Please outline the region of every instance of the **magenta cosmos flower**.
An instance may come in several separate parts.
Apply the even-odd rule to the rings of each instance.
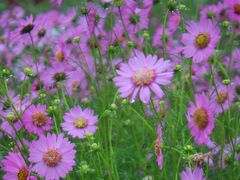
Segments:
[[[33,105],[32,105],[24,112],[23,117],[23,123],[26,129],[29,133],[34,133],[38,135],[43,135],[45,130],[46,132],[52,128],[52,121],[48,116],[46,112],[46,105],[42,105],[38,104],[37,106]]]
[[[148,15],[150,11],[150,10],[149,6],[148,8],[141,9],[137,7],[137,2],[133,1],[125,1],[125,5],[123,7],[121,11],[123,19],[124,22],[126,27],[129,34],[138,32],[140,30],[148,28],[149,18],[148,20]]]
[[[194,138],[195,142],[198,144],[205,144],[210,146],[212,143],[209,138],[209,136],[211,133],[214,127],[215,122],[214,118],[214,114],[212,109],[212,105],[209,100],[207,96],[203,93],[201,94],[196,94],[195,97],[195,105],[193,102],[189,102],[188,112],[187,116],[188,120],[188,126],[191,130],[191,133]]]
[[[191,21],[186,27],[188,33],[183,34],[182,38],[182,42],[185,46],[183,48],[183,53],[185,57],[194,59],[193,60],[193,62],[198,62],[207,61],[209,57],[215,53],[215,48],[219,41],[221,37],[220,32],[220,30],[218,26],[210,20],[206,19],[203,19],[198,23]]]
[[[3,177],[4,180],[25,180],[29,179],[33,180],[34,179],[38,179],[35,177],[30,177],[30,170],[28,166],[26,164],[23,158],[19,152],[9,152],[9,153],[2,162],[3,166],[3,170],[4,170],[6,174]]]
[[[181,178],[181,180],[206,180],[206,179],[203,175],[203,170],[201,168],[195,167],[195,169],[193,171],[189,168],[185,168],[187,169],[180,174]]]
[[[25,20],[21,20],[18,25],[16,29],[12,32],[10,34],[10,39],[15,42],[17,42],[21,41],[22,43],[29,42],[27,41],[31,42],[30,39],[30,35],[29,35],[36,27],[37,26],[33,19],[33,16],[32,15],[26,18],[28,19]]]
[[[240,22],[240,0],[225,0],[224,2],[225,4],[229,9],[228,13],[227,11],[227,16],[229,17],[231,21],[236,21]]]
[[[231,84],[228,86],[223,85],[219,83],[220,84],[217,84],[218,91],[218,95],[214,88],[211,89],[213,89],[213,93],[211,97],[211,101],[214,107],[216,115],[217,114],[219,114],[223,112],[223,110],[226,110],[231,107],[232,104],[234,99],[234,86]]]
[[[39,140],[35,141],[32,142],[32,145],[29,150],[29,161],[33,163],[34,163],[32,170],[33,171],[37,172],[40,176],[45,177],[46,180],[59,179],[60,177],[63,178],[70,172],[75,164],[75,159],[74,161],[76,151],[75,150],[75,145],[69,142],[69,141],[66,137],[65,139],[63,134],[56,135],[54,134],[49,134],[45,137],[46,136],[41,136]]]
[[[173,72],[169,70],[171,67],[170,61],[161,59],[157,60],[157,56],[148,55],[147,57],[141,52],[136,52],[136,56],[131,58],[128,63],[122,63],[117,71],[118,76],[114,78],[114,81],[120,93],[122,98],[125,98],[131,96],[131,102],[134,102],[138,93],[140,98],[142,102],[147,103],[149,102],[151,93],[150,89],[155,93],[158,98],[163,98],[164,93],[160,87],[160,85],[167,85],[171,83],[171,79],[173,75]]]
[[[94,112],[92,110],[88,109],[86,109],[82,110],[80,106],[76,106],[71,109],[70,112],[66,113],[64,116],[64,121],[62,124],[62,126],[63,130],[69,132],[67,133],[73,137],[77,137],[82,139],[85,138],[86,133],[90,133],[93,134],[96,132],[97,128],[96,124],[98,120],[98,116],[94,116]]]
[[[155,152],[157,156],[157,163],[161,171],[163,167],[163,157],[161,148],[162,138],[162,131],[160,125],[158,125],[157,131],[158,135],[158,139],[156,140],[155,147]]]

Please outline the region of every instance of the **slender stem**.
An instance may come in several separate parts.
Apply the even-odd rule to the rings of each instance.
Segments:
[[[163,55],[165,61],[167,59],[167,55],[166,42],[167,40],[165,34],[166,30],[167,22],[169,12],[168,9],[164,19],[163,30],[162,36],[163,50]]]
[[[66,105],[68,111],[70,108],[66,99],[64,91],[63,84],[61,82],[61,92],[64,102],[65,106]]]
[[[143,117],[131,106],[129,106],[132,111],[137,115],[138,115],[143,122],[148,128],[151,132],[154,132],[153,128],[151,126],[144,117]]]
[[[213,81],[214,88],[216,92],[218,98],[220,98],[220,97],[217,87],[216,83],[215,78],[213,67],[211,63],[210,62],[210,67]],[[221,107],[223,112],[224,112],[224,109],[222,103],[220,102]]]
[[[119,6],[118,9],[120,16],[121,22],[124,29],[125,33],[126,34],[128,39],[130,40],[130,38],[126,27],[124,22],[122,14],[121,9]]]

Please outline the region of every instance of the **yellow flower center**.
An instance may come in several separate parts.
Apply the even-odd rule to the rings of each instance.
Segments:
[[[56,53],[56,57],[57,61],[61,61],[60,62],[64,61],[65,58],[64,55],[63,51],[59,51]]]
[[[87,124],[87,120],[86,120],[81,117],[77,118],[74,122],[74,126],[77,128],[81,128],[79,129],[86,127],[88,123]]]
[[[206,48],[208,46],[210,39],[209,35],[205,33],[201,33],[196,37],[195,42],[195,46],[196,44],[197,48],[202,49]]]
[[[223,104],[227,99],[228,97],[228,93],[226,92],[219,92],[219,97],[218,95],[216,99],[219,104]]]
[[[152,82],[155,76],[155,74],[154,70],[147,68],[140,68],[140,69],[136,71],[132,77],[133,80],[135,84],[139,86],[148,85]]]
[[[157,157],[160,153],[160,148],[161,148],[158,142],[158,138],[157,140],[156,138],[154,146],[154,151]]]
[[[193,117],[194,124],[200,129],[202,130],[202,129],[206,128],[207,124],[208,126],[208,122],[209,120],[208,115],[205,109],[203,108],[197,108],[199,109],[195,110]]]
[[[55,167],[60,163],[62,159],[62,155],[60,151],[58,149],[52,148],[50,149],[48,149],[47,152],[44,153],[43,158],[43,162],[49,167]]]
[[[28,170],[24,168],[22,169],[20,169],[17,175],[18,179],[19,180],[27,180],[28,174]]]
[[[233,8],[235,13],[239,15],[240,15],[240,4],[236,3],[238,4],[234,4]]]
[[[41,112],[38,112],[32,115],[33,123],[35,126],[39,127],[44,126],[47,122],[48,119],[46,114],[45,114]]]

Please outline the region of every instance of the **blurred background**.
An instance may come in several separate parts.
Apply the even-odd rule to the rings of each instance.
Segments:
[[[10,8],[14,6],[20,6],[24,8],[27,13],[30,13],[35,14],[39,12],[47,11],[51,8],[57,8],[50,4],[49,0],[0,0],[0,12],[1,12],[6,9]],[[182,3],[188,6],[189,7],[191,7],[190,12],[193,13],[197,14],[199,12],[195,10],[197,10],[204,4],[221,2],[219,1],[221,0],[176,0],[177,3]],[[61,11],[65,11],[66,10],[70,7],[82,7],[80,6],[87,2],[93,2],[98,3],[102,0],[62,0],[62,6],[60,9]],[[171,0],[154,0],[155,2],[159,2],[159,4],[164,4]],[[158,11],[158,14],[160,14],[160,11]],[[138,0],[136,1],[140,1],[142,0]]]

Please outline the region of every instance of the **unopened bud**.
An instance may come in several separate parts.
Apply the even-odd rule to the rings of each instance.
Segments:
[[[80,42],[80,37],[74,37],[73,40],[73,42],[78,43]]]
[[[24,68],[24,73],[25,75],[30,77],[31,75],[32,77],[33,73],[32,68],[28,67]]]
[[[231,84],[231,80],[230,79],[226,79],[222,81],[223,84],[227,86]]]

